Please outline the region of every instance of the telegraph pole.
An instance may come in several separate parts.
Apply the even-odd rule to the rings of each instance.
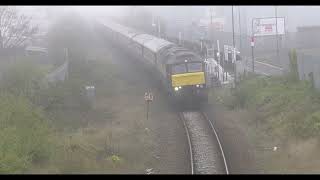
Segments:
[[[251,41],[252,55],[252,71],[254,74],[254,34],[253,23],[254,19],[252,19],[252,34],[251,39],[252,37]]]
[[[152,30],[155,36],[156,34],[156,27],[154,15],[152,13],[152,28],[153,26]]]
[[[241,44],[242,41],[241,36],[242,38],[241,33],[241,22],[240,9],[240,5],[238,8],[239,23],[239,43],[240,45],[239,50],[241,53],[242,43]]]
[[[234,14],[233,5],[232,8],[232,27],[233,41],[233,47],[235,47],[235,42],[234,29]]]
[[[221,59],[220,48],[220,44],[218,39],[217,42],[217,47],[219,55],[218,57],[219,61],[219,64],[217,65],[222,65],[222,82],[224,82],[224,76],[225,78],[224,73],[224,61],[225,60]]]
[[[68,61],[69,59],[69,57],[68,48],[65,48],[65,61]]]
[[[158,37],[161,38],[161,32],[160,29],[161,31],[160,26],[160,19],[158,17]]]
[[[3,50],[3,42],[2,31],[0,28],[0,50]],[[0,19],[0,25],[1,23],[1,17]]]
[[[233,53],[237,53],[235,51],[235,42],[234,27],[234,6],[232,6],[232,27],[233,41]],[[236,58],[235,60],[233,55],[234,62],[233,66],[234,72],[234,84],[236,84]]]
[[[278,39],[278,33],[277,18],[277,6],[275,6],[275,10],[276,24],[276,43],[277,51],[276,49],[277,55],[277,60],[279,63],[279,54]]]
[[[211,31],[212,35],[211,33],[212,43],[214,41],[213,34],[214,30],[213,26],[212,22],[213,24],[213,10],[214,9],[210,8],[210,27]]]

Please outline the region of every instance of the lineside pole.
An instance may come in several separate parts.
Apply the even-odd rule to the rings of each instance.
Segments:
[[[251,45],[252,49],[251,47],[252,51],[252,71],[254,74],[254,34],[253,30],[254,32],[253,27],[253,23],[254,19],[252,19],[252,34],[251,38],[252,36]]]
[[[277,6],[275,6],[275,10],[276,24],[276,43],[277,51],[276,49],[277,53],[277,60],[279,63],[279,51],[278,38],[278,34],[277,19]]]
[[[149,107],[149,101],[147,99],[146,103],[147,101],[147,109],[146,118],[148,122]]]
[[[233,53],[237,53],[235,51],[235,41],[234,26],[234,8],[232,5],[232,26],[233,42]],[[234,84],[236,87],[236,77],[237,79],[236,74],[236,59],[234,59],[234,54],[232,58],[233,59],[234,63],[233,61],[234,76]]]

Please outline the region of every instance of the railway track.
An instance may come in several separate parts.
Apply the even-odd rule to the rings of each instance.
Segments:
[[[229,174],[228,168],[222,147],[218,136],[212,123],[204,113],[195,111],[193,112],[183,112],[179,113],[180,118],[183,122],[187,135],[188,139],[190,156],[191,168],[191,174]]]

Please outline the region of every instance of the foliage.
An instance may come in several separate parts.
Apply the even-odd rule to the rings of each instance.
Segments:
[[[232,93],[232,97],[225,96],[223,100],[228,100],[226,105],[230,107],[233,105],[233,108],[242,108],[247,109],[257,116],[257,121],[268,124],[269,127],[276,131],[283,128],[286,132],[295,136],[304,138],[307,137],[320,135],[320,114],[318,110],[320,107],[320,93],[314,90],[309,82],[303,81],[297,81],[289,75],[288,76],[278,77],[247,77]]]
[[[17,96],[7,93],[0,93],[0,139],[1,137],[0,146],[0,173],[19,173],[27,171],[31,167],[33,163],[41,163],[50,159],[53,148],[52,134],[50,126],[48,121],[40,110],[36,108],[25,98],[21,96]]]
[[[56,65],[62,64],[65,60],[66,53],[68,53],[69,59],[76,60],[82,60],[85,58],[88,46],[90,45],[91,35],[90,29],[86,22],[80,17],[76,14],[69,13],[62,16],[56,20],[54,24],[50,28],[48,34],[48,45],[49,55],[54,61]],[[64,51],[67,47],[68,52]]]
[[[29,62],[25,61],[21,61],[10,65],[3,74],[2,77],[1,82],[0,80],[1,90],[5,91],[10,92],[15,95],[22,95],[27,97],[31,99],[33,99],[38,91],[44,86],[43,78],[46,70],[41,67],[41,66],[34,63]]]

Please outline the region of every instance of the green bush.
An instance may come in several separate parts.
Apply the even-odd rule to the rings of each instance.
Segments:
[[[50,159],[54,144],[53,142],[51,129],[48,121],[40,110],[34,107],[26,98],[6,93],[1,93],[0,96],[0,164],[0,173],[19,173],[27,171],[33,164],[41,163]]]
[[[289,76],[275,77],[249,77],[243,81],[232,94],[234,107],[245,108],[256,114],[260,122],[265,122],[267,126],[273,127],[273,130],[280,129],[285,129],[287,134],[292,134],[298,137],[307,137],[320,135],[320,112],[317,111],[320,107],[320,94],[313,89],[310,83],[303,81],[298,81],[290,75]]]
[[[76,61],[81,60],[87,55],[88,49],[92,43],[91,38],[92,40],[92,33],[89,25],[79,14],[75,13],[67,13],[62,15],[56,19],[51,27],[48,32],[48,44],[49,56],[53,61],[56,66],[62,65],[65,60],[65,54],[66,56],[65,48],[69,49],[68,50],[69,59]]]
[[[295,122],[293,125],[294,132],[295,132],[299,135],[297,136],[306,137],[316,136],[320,135],[320,111],[317,111],[315,112],[305,116],[307,117],[304,119],[300,119],[296,121]]]
[[[9,66],[8,68],[3,74],[0,85],[2,90],[9,92],[15,95],[21,95],[25,96],[29,98],[34,98],[35,95],[44,85],[43,79],[45,74],[45,69],[42,69],[41,66],[34,63],[28,62],[20,61]]]

